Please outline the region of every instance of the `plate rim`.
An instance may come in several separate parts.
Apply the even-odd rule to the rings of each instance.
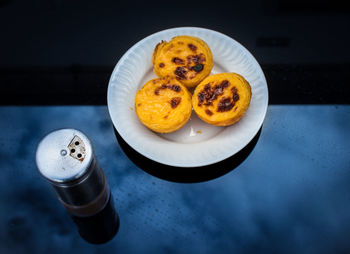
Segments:
[[[158,163],[170,166],[185,168],[191,167],[196,168],[213,164],[223,161],[235,155],[250,143],[251,141],[261,128],[266,116],[269,103],[269,94],[267,82],[265,75],[259,63],[254,56],[249,50],[236,40],[229,36],[220,32],[211,29],[199,27],[187,26],[182,27],[177,27],[165,29],[149,35],[145,37],[136,43],[128,49],[118,61],[113,70],[110,76],[108,84],[107,95],[107,105],[108,111],[114,127],[124,141],[132,148],[143,156]],[[260,76],[264,84],[264,88],[266,89],[266,97],[265,99],[266,103],[262,111],[262,116],[257,126],[252,135],[248,138],[247,142],[241,142],[244,144],[234,152],[224,156],[217,159],[213,159],[209,161],[203,162],[199,162],[194,165],[191,163],[186,164],[184,163],[172,163],[160,161],[145,154],[137,147],[132,146],[128,141],[126,137],[119,131],[113,119],[111,107],[110,107],[112,80],[115,75],[124,61],[129,55],[132,51],[151,37],[155,37],[160,34],[170,32],[175,32],[178,30],[200,30],[203,32],[208,32],[221,35],[227,39],[231,40],[244,50],[247,55],[248,55],[257,67],[257,71],[260,72]],[[187,144],[191,146],[191,143]]]

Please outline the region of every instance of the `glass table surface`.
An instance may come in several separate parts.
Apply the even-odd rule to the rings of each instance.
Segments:
[[[350,131],[350,106],[332,105],[270,105],[262,128],[260,137],[253,151],[241,165],[219,178],[199,183],[177,183],[163,180],[148,174],[134,165],[124,153],[117,142],[106,106],[60,106],[0,107],[0,253],[97,253],[301,253],[350,253]],[[105,172],[114,197],[115,206],[120,217],[120,230],[113,240],[103,245],[92,245],[81,239],[74,224],[55,196],[51,187],[39,174],[35,164],[36,147],[43,136],[53,130],[67,127],[75,128],[84,132],[92,141],[98,161]]]

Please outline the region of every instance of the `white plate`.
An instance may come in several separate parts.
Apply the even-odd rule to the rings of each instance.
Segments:
[[[268,104],[268,92],[266,80],[260,66],[252,55],[241,44],[229,37],[216,31],[201,28],[189,27],[184,27],[165,30],[151,35],[138,42],[124,54],[115,67],[110,79],[108,89],[108,108],[113,123],[120,136],[135,150],[150,159],[168,165],[182,167],[195,167],[207,165],[224,160],[238,152],[247,145],[259,130],[264,120]],[[168,40],[177,35],[190,35],[198,37],[205,41],[212,50],[214,62],[212,74],[223,72],[235,72],[245,77],[252,87],[252,97],[249,109],[239,122],[229,127],[218,127],[212,126],[200,120],[193,111],[190,121],[184,127],[177,131],[169,134],[158,134],[151,131],[141,124],[134,110],[134,98],[138,89],[148,80],[157,76],[153,73],[152,60],[152,54],[155,46],[162,40]]]

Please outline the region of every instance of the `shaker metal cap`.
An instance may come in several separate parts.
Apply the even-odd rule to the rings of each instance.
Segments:
[[[42,141],[39,144],[36,153],[36,160],[37,166],[41,174],[47,179],[52,182],[62,183],[76,179],[83,175],[88,169],[93,159],[93,149],[90,140],[80,131],[73,129],[62,129],[52,132],[44,137]]]

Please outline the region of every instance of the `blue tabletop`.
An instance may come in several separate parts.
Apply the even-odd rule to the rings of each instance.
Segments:
[[[269,107],[258,143],[248,158],[236,169],[214,180],[192,184],[173,183],[151,176],[135,166],[125,155],[116,140],[106,106],[24,107],[0,107],[0,253],[129,253],[328,253],[350,253],[350,106],[274,106]],[[92,140],[99,163],[105,172],[113,194],[116,208],[120,217],[120,229],[114,240],[102,245],[92,245],[81,239],[74,224],[55,196],[51,187],[38,173],[34,159],[36,148],[42,137],[53,130],[67,127],[80,129]]]

